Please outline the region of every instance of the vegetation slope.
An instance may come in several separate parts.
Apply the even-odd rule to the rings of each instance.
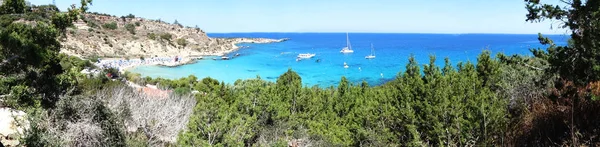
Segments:
[[[123,83],[106,78],[79,74],[81,68],[91,67],[88,61],[59,54],[60,43],[58,38],[65,37],[67,28],[86,11],[90,0],[83,1],[79,8],[74,7],[67,12],[54,12],[50,15],[36,14],[20,0],[5,0],[0,10],[2,20],[0,30],[0,86],[3,105],[28,112],[29,128],[21,139],[28,146],[285,146],[289,145],[308,146],[440,146],[600,146],[600,117],[598,96],[600,92],[599,56],[600,2],[573,0],[565,8],[543,4],[536,0],[525,0],[528,20],[534,22],[546,19],[556,19],[562,22],[561,26],[572,31],[568,46],[558,46],[540,34],[540,42],[549,46],[544,49],[532,49],[534,57],[498,54],[494,57],[487,51],[480,53],[476,64],[468,62],[451,64],[446,58],[445,65],[435,65],[436,58],[432,57],[428,64],[419,64],[411,57],[405,71],[399,73],[395,79],[383,85],[371,87],[366,83],[355,84],[342,77],[337,87],[322,88],[302,86],[300,76],[290,69],[273,83],[260,79],[239,80],[232,84],[224,84],[216,79],[206,78],[200,80],[192,76],[176,80],[143,78],[135,74],[127,74],[122,76],[138,84],[158,84],[159,88],[175,90],[171,97],[161,99],[149,98],[127,87]],[[45,19],[29,22],[15,21],[30,15],[39,16]]]

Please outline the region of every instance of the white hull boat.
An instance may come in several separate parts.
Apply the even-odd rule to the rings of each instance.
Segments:
[[[306,53],[304,54],[300,54],[296,57],[302,59],[306,59],[314,57],[316,54]]]
[[[375,54],[374,53],[374,49],[372,43],[371,46],[371,54],[367,56],[364,57],[367,59],[372,59],[376,58]]]
[[[351,44],[349,40],[348,33],[347,34],[347,46],[343,48],[340,52],[341,53],[347,54],[348,53],[353,53],[354,51],[352,49]]]

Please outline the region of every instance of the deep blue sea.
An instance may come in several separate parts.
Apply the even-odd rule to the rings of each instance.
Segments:
[[[402,34],[380,33],[350,33],[349,37],[354,53],[350,54],[343,54],[339,52],[346,44],[346,33],[211,33],[208,37],[239,37],[262,38],[290,38],[290,40],[281,43],[263,44],[238,44],[238,46],[250,46],[229,54],[241,53],[241,56],[228,60],[212,60],[212,56],[193,64],[177,67],[140,66],[131,70],[145,76],[175,79],[188,76],[193,74],[199,78],[210,77],[232,84],[238,79],[246,79],[260,77],[265,80],[274,81],[289,68],[295,71],[301,76],[303,84],[309,86],[317,85],[321,87],[336,86],[343,75],[354,83],[359,83],[365,80],[371,85],[379,85],[394,78],[400,71],[404,71],[409,58],[412,54],[421,65],[429,63],[429,56],[437,56],[437,66],[444,66],[444,58],[448,57],[453,64],[470,61],[475,62],[478,55],[485,49],[491,50],[494,54],[498,53],[511,54],[531,55],[529,48],[545,47],[538,43],[537,34],[527,35],[503,34]],[[549,35],[558,45],[565,45],[569,36],[565,35]],[[313,53],[317,55],[311,59],[296,61],[298,53]],[[371,43],[374,47],[376,58],[370,60],[364,58],[371,53]],[[344,61],[348,64],[349,68],[343,68]],[[321,62],[315,62],[318,58]]]

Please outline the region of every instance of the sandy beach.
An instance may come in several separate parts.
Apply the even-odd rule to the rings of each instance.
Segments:
[[[231,48],[227,50],[218,51],[214,52],[202,52],[199,54],[183,54],[180,56],[171,56],[151,57],[147,57],[143,60],[139,59],[113,58],[105,58],[99,59],[99,62],[93,63],[98,67],[103,69],[110,68],[114,68],[118,70],[122,73],[137,66],[145,65],[156,66],[165,66],[174,67],[194,63],[197,61],[197,58],[208,56],[224,56],[241,48],[236,45],[242,43],[273,43],[282,42],[288,40],[287,38],[281,39],[252,38],[231,38]]]
[[[143,60],[139,59],[135,59],[113,58],[109,58],[99,59],[99,61],[95,63],[94,64],[98,67],[105,69],[110,68],[114,68],[118,70],[122,73],[137,66],[145,65],[164,66],[178,66],[193,63],[197,60],[195,58],[183,57],[151,57],[153,58],[148,58]]]

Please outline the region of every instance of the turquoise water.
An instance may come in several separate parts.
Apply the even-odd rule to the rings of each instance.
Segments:
[[[436,64],[443,66],[445,57],[449,57],[453,64],[466,61],[475,62],[478,54],[484,49],[488,49],[495,53],[531,55],[529,48],[542,47],[537,40],[538,35],[474,34],[384,34],[362,33],[350,33],[349,37],[354,51],[352,54],[343,54],[339,52],[346,44],[346,33],[230,33],[226,34],[207,34],[211,37],[250,37],[273,38],[291,38],[286,42],[267,44],[241,44],[237,46],[250,46],[229,54],[241,53],[241,56],[228,60],[212,60],[212,56],[193,64],[176,67],[140,66],[130,70],[142,74],[142,76],[159,77],[173,79],[194,75],[200,78],[209,77],[228,83],[232,83],[239,79],[246,79],[259,77],[271,81],[276,81],[277,77],[285,72],[290,68],[297,72],[301,77],[304,85],[317,85],[322,87],[331,86],[336,86],[343,75],[355,84],[366,80],[370,85],[379,85],[394,78],[399,72],[404,70],[409,56],[414,55],[419,64],[429,64],[429,55],[435,55],[438,59]],[[296,61],[296,56],[300,53],[317,53],[312,59]],[[565,44],[569,36],[555,35],[550,37],[558,44]],[[370,60],[363,58],[371,52],[370,44],[374,44],[376,58]],[[346,69],[342,66],[345,61],[350,67]],[[318,58],[321,62],[315,62]]]

